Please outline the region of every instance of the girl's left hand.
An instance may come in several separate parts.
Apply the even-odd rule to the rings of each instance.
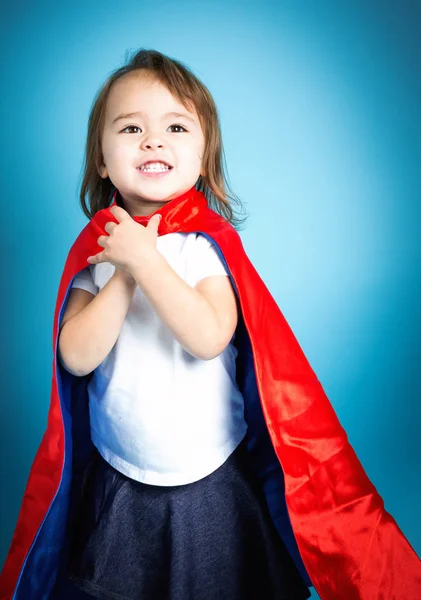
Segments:
[[[105,247],[103,251],[87,259],[90,264],[97,264],[103,262],[109,262],[116,267],[129,273],[134,266],[139,264],[147,255],[151,248],[156,249],[157,233],[161,215],[156,215],[150,219],[146,227],[138,223],[121,207],[113,206],[110,210],[119,223],[111,221],[106,223],[105,230],[110,234],[107,236],[103,235],[98,237],[97,241],[100,246]]]

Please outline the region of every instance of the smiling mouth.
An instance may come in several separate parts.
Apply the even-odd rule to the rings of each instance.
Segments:
[[[172,170],[172,166],[164,163],[160,163],[159,162],[155,163],[147,163],[146,165],[142,165],[136,168],[140,171],[143,172],[166,172],[170,170]]]
[[[151,179],[162,178],[168,175],[173,169],[173,167],[169,167],[163,168],[152,168],[150,169],[137,167],[137,170],[143,177]]]

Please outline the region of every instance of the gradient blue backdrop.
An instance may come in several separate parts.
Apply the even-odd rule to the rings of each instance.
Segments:
[[[1,248],[3,291],[1,295],[2,337],[0,564],[6,558],[30,467],[46,426],[51,381],[53,312],[61,273],[70,246],[87,221],[77,203],[89,107],[100,85],[111,71],[122,64],[126,51],[143,47],[157,49],[188,64],[211,91],[219,107],[230,179],[234,191],[243,199],[250,216],[242,236],[245,248],[288,320],[332,402],[366,470],[413,547],[421,554],[420,399],[420,259],[421,71],[421,3],[416,1],[256,2],[126,2],[117,9],[115,2],[25,2],[21,0],[1,7],[1,136],[2,206]]]

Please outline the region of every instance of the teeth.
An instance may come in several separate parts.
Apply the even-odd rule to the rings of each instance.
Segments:
[[[169,166],[166,165],[160,162],[156,162],[154,163],[150,163],[141,167],[140,166],[140,170],[150,172],[159,172],[169,170]]]

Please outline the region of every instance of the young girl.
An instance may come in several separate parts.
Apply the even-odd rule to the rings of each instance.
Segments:
[[[115,193],[116,205],[110,210],[120,223],[109,223],[105,228],[109,235],[97,238],[104,250],[88,259],[90,265],[75,277],[61,324],[59,349],[62,365],[76,377],[93,373],[88,389],[91,439],[95,449],[87,467],[73,525],[73,536],[67,571],[70,584],[66,593],[75,598],[75,587],[95,598],[120,598],[150,600],[277,599],[303,599],[311,596],[272,522],[248,461],[244,439],[247,431],[242,396],[236,383],[234,337],[238,318],[235,294],[226,269],[210,241],[200,233],[173,233],[157,236],[159,220],[155,215],[144,228],[133,220],[133,216],[147,216],[186,194],[205,175],[209,162],[219,160],[220,145],[217,113],[208,91],[187,69],[156,52],[140,51],[129,64],[110,78],[93,107],[89,126],[86,173],[82,188],[82,202],[87,191],[92,213],[109,204],[110,194]],[[223,195],[221,179],[212,183],[227,214],[230,208]]]
[[[226,196],[222,165],[222,144],[217,112],[209,91],[184,65],[155,51],[140,51],[123,67],[110,76],[94,103],[89,122],[85,173],[81,193],[82,207],[90,220],[69,251],[59,290],[53,330],[54,352],[52,392],[48,426],[33,465],[12,544],[0,582],[1,600],[73,600],[90,598],[132,600],[298,600],[308,598],[312,583],[323,600],[421,599],[421,564],[364,472],[322,388],[274,300],[247,257],[233,225],[239,223]]]

